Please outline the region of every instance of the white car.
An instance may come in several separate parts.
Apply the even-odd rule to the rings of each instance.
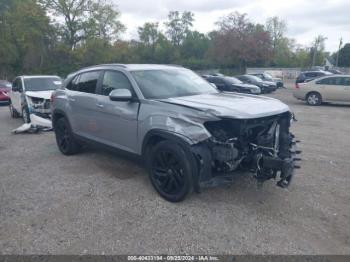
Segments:
[[[39,76],[17,76],[13,82],[11,90],[9,93],[10,101],[9,106],[11,117],[22,117],[25,124],[33,124],[38,126],[51,127],[51,119],[50,100],[52,92],[61,86],[62,82],[61,78],[57,76],[45,76],[41,75]]]
[[[294,97],[298,99],[306,101],[310,105],[314,106],[322,104],[322,102],[350,102],[350,75],[331,75],[315,79],[308,82],[301,83],[297,83],[293,93]]]

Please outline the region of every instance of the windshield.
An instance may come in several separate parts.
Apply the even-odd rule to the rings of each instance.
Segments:
[[[258,77],[250,75],[246,75],[247,78],[253,81],[258,82],[263,82],[263,80]]]
[[[271,75],[267,73],[265,73],[263,74],[265,79],[272,81],[273,79]]]
[[[62,83],[61,79],[57,77],[49,77],[41,78],[37,77],[39,78],[28,78],[24,79],[24,84],[26,92],[27,91],[37,91],[54,90],[60,87]]]
[[[211,93],[218,93],[217,89],[210,84],[202,78],[193,72],[189,70],[185,69],[161,69],[159,70],[148,70],[132,71],[131,73],[135,79],[143,95],[147,99],[158,99],[175,97],[196,95],[200,94]]]
[[[234,84],[243,84],[241,83],[243,82],[238,79],[234,77],[226,77],[225,80],[227,80],[229,83]]]

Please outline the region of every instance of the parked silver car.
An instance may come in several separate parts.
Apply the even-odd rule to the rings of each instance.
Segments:
[[[62,87],[52,94],[52,119],[58,147],[63,154],[70,155],[78,152],[84,142],[92,142],[127,151],[142,158],[147,166],[152,184],[162,197],[170,201],[181,201],[193,189],[199,193],[201,187],[231,181],[235,170],[242,169],[252,171],[259,182],[279,177],[278,185],[282,187],[288,186],[294,173],[295,163],[294,137],[289,130],[292,116],[287,105],[275,99],[250,95],[220,92],[201,77],[189,70],[178,66],[154,65],[129,65],[113,64],[89,67],[69,75]]]

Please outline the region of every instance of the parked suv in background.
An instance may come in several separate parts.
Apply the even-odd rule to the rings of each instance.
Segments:
[[[323,76],[332,75],[332,73],[326,71],[322,71],[321,70],[317,71],[307,71],[301,72],[298,76],[296,80],[296,83],[300,83],[307,82],[312,80]]]
[[[126,151],[141,157],[145,161],[152,184],[161,196],[170,201],[181,201],[193,189],[198,193],[201,187],[225,183],[232,179],[234,171],[241,169],[252,171],[260,182],[273,178],[279,178],[278,186],[283,187],[288,186],[294,173],[295,163],[295,154],[293,136],[289,130],[292,116],[287,105],[275,99],[248,95],[220,92],[201,77],[189,70],[181,67],[161,65],[130,65],[113,64],[89,67],[69,75],[62,87],[52,94],[52,121],[59,150],[66,155],[71,155],[79,151],[83,143],[91,141],[113,148]]]
[[[235,77],[208,76],[204,78],[209,82],[215,84],[215,85],[220,91],[233,92],[247,93],[254,94],[260,94],[261,92],[260,88],[258,86],[244,83]]]
[[[293,93],[296,98],[301,100],[305,100],[308,104],[313,106],[322,104],[322,102],[350,102],[350,75],[333,75],[331,76],[327,76],[309,81],[304,83],[297,83]]]

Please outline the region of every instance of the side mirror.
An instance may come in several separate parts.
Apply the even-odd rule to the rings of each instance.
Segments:
[[[132,100],[132,95],[130,91],[131,90],[125,89],[114,89],[109,95],[110,100],[113,101],[128,101]]]

